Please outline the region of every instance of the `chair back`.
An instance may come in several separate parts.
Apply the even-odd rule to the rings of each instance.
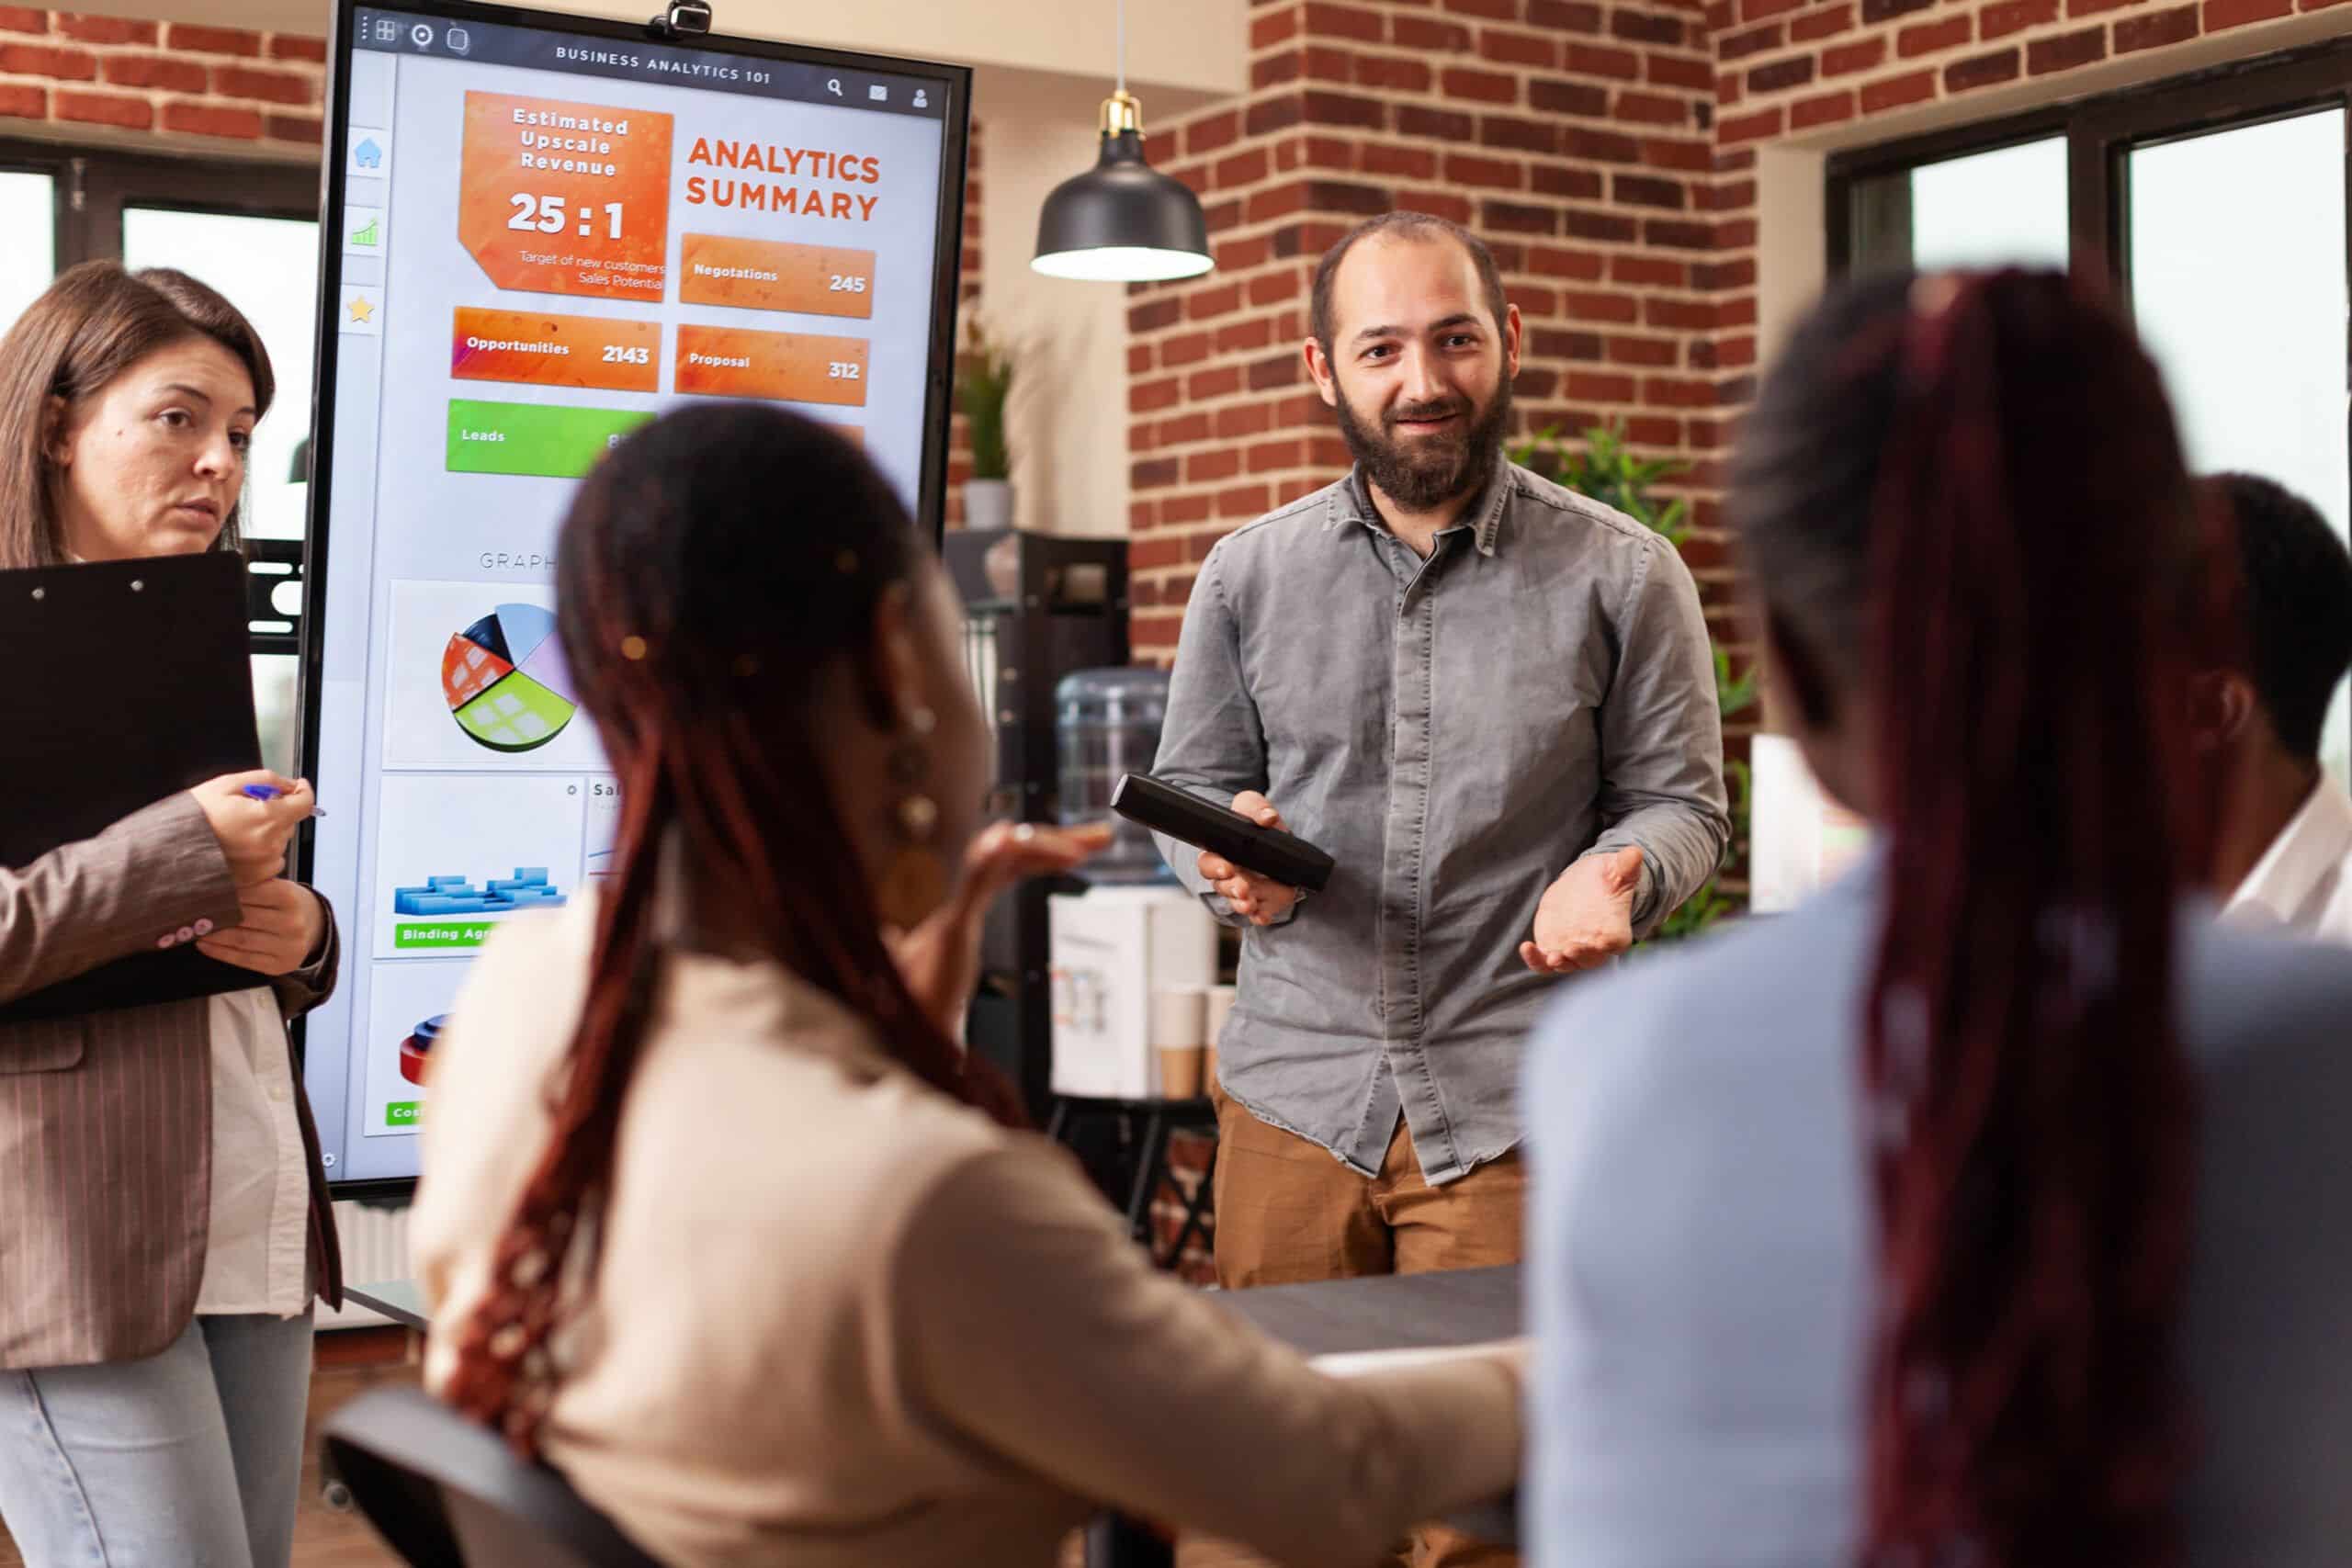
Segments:
[[[520,1461],[499,1437],[413,1387],[374,1390],[339,1409],[327,1424],[323,1441],[329,1459],[369,1522],[413,1568],[662,1568],[549,1467]]]

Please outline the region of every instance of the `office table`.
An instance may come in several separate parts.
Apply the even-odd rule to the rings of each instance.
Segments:
[[[1515,1337],[1521,1331],[1521,1269],[1511,1267],[1403,1276],[1385,1276],[1216,1293],[1221,1307],[1309,1356],[1370,1350],[1442,1348]],[[1170,1548],[1148,1530],[1115,1516],[1103,1516],[1088,1528],[1086,1558],[1090,1568],[1159,1568],[1173,1559]],[[413,1280],[400,1280],[346,1287],[345,1297],[419,1331],[428,1326],[420,1292]],[[1478,1539],[1509,1547],[1518,1542],[1515,1501],[1505,1498],[1447,1521]]]
[[[1265,1333],[1309,1356],[1375,1350],[1446,1348],[1516,1337],[1521,1333],[1521,1268],[1508,1267],[1400,1276],[1383,1276],[1216,1293],[1216,1303]],[[1129,1520],[1107,1515],[1090,1526],[1087,1535],[1088,1568],[1162,1568],[1173,1560],[1170,1547]],[[1448,1518],[1447,1523],[1481,1540],[1502,1546],[1517,1545],[1516,1498],[1502,1498]]]

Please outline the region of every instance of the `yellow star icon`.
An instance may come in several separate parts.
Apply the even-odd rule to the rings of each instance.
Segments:
[[[356,298],[350,301],[349,309],[354,321],[366,322],[372,319],[376,308],[371,301],[364,298]]]

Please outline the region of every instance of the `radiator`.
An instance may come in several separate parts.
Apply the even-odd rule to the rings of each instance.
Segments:
[[[340,1242],[344,1280],[352,1285],[405,1279],[410,1276],[408,1210],[405,1205],[392,1209],[341,1201],[333,1206]],[[320,1330],[380,1325],[391,1321],[371,1309],[348,1304],[334,1313],[321,1308],[314,1321]]]

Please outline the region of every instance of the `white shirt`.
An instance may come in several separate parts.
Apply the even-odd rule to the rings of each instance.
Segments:
[[[2307,802],[2278,836],[2229,900],[2222,918],[2233,924],[2256,927],[2275,926],[2309,939],[2352,947],[2352,795],[2324,775]]]
[[[285,1025],[272,989],[258,987],[210,998],[212,1134],[209,1244],[196,1308],[198,1314],[264,1314],[288,1317],[302,1313],[310,1300],[308,1227],[311,1197]]]

